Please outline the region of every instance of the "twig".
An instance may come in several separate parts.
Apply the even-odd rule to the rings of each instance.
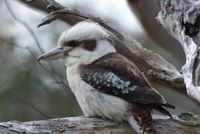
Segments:
[[[124,36],[119,31],[117,27],[115,27],[108,22],[92,15],[90,14],[82,13],[84,12],[75,9],[71,9],[66,7],[52,12],[51,12],[47,17],[43,18],[42,23],[39,24],[38,27],[48,24],[54,21],[61,16],[68,14],[68,15],[72,15],[80,17],[87,20],[91,20],[98,23],[106,29],[111,32],[118,38],[121,40],[125,40]],[[52,6],[51,8],[53,8]]]
[[[1,40],[7,43],[7,45],[11,45],[11,46],[26,50],[26,52],[27,50],[35,61],[36,61],[37,57],[35,55],[30,49],[29,47],[23,47],[14,43],[10,41],[5,41],[2,39],[0,39]],[[52,77],[54,80],[56,84],[56,81],[62,80],[58,83],[57,83],[59,87],[65,91],[68,91],[69,87],[68,84],[65,83],[61,78],[59,79],[55,78],[57,77]],[[43,70],[45,70],[51,77],[53,72],[49,71],[43,64],[39,63],[39,64]],[[46,86],[42,89],[48,89],[49,90],[47,86],[43,85],[44,86]]]
[[[51,76],[53,76],[51,77],[55,80],[53,81],[59,81],[60,80],[61,81],[63,85],[66,85],[64,86],[60,86],[60,84],[58,84],[62,89],[66,91],[67,89],[68,91],[69,87],[61,78],[57,79],[57,77],[53,74],[56,74],[52,71],[49,71],[43,64],[39,63],[40,66]],[[34,55],[34,54],[29,47],[26,47],[27,50],[31,55],[36,62],[37,57]]]
[[[2,83],[1,81],[0,88],[0,89],[4,87],[12,75],[15,70],[14,71],[15,67],[14,65],[10,71],[9,71],[7,76],[6,77],[3,81]],[[1,91],[0,90],[0,92],[1,92]]]
[[[37,108],[35,107],[37,106],[35,106],[28,100],[20,96],[16,95],[15,96],[15,97],[25,104],[25,105],[29,107],[38,113],[46,119],[50,119],[51,117],[44,113],[40,110]]]
[[[19,19],[18,20],[18,16],[17,18],[9,5],[8,1],[6,0],[4,0],[6,6],[12,17],[23,26],[25,27],[33,38],[36,44],[36,45],[39,49],[41,53],[44,53],[44,51],[41,46],[41,45],[38,40],[35,34],[31,28],[23,21]],[[58,81],[56,75],[58,74],[56,74],[54,69],[52,65],[49,62],[48,64],[50,68],[50,70],[49,70],[44,66],[40,63],[40,65],[44,70],[48,70],[47,72],[50,74],[55,81]],[[65,90],[69,89],[69,86],[62,80],[58,77],[62,83],[62,85],[65,85],[63,86],[59,86]],[[17,46],[22,48],[25,49],[27,49],[35,60],[37,59],[32,52],[28,47],[26,48],[24,48],[20,46]],[[18,45],[14,45],[16,46]]]
[[[33,38],[36,44],[40,51],[40,52],[44,53],[44,50],[42,49],[40,44],[36,36],[30,27],[23,21],[19,19],[17,18],[19,17],[16,17],[10,6],[8,2],[8,0],[4,0],[4,2],[11,16],[18,22],[23,26],[26,28]]]
[[[27,106],[32,108],[32,109],[40,114],[47,119],[49,119],[49,116],[46,116],[46,114],[42,112],[31,103],[21,97],[16,96],[18,97],[17,98],[21,101]],[[16,47],[20,49],[22,49],[28,51],[27,48],[21,46],[13,43],[14,42],[8,41],[6,41],[2,39],[0,39],[1,40],[5,42],[6,43],[8,44],[6,45],[12,45],[10,46]],[[15,67],[13,67],[13,68],[8,74],[8,76],[1,85],[0,87],[1,89],[3,85],[4,86],[7,82],[7,81],[10,77],[10,75],[13,71]],[[49,91],[49,90],[47,86],[45,85],[41,85],[44,87],[43,90],[48,91]],[[48,90],[46,90],[47,88]]]

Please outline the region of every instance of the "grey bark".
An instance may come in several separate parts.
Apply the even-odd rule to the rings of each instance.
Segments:
[[[121,123],[121,124],[96,118],[76,117],[69,117],[65,118],[61,118],[46,120],[37,121],[23,122],[16,121],[2,122],[0,124],[0,133],[3,134],[135,134],[134,130],[127,124],[125,123]],[[157,132],[157,134],[199,134],[200,130],[200,117],[198,116],[194,116],[189,113],[184,113],[182,114],[176,115],[175,114],[174,119],[169,119],[168,117],[155,115],[154,118],[154,126]]]
[[[187,95],[189,96],[200,103],[200,49],[200,35],[199,31],[200,27],[200,1],[190,0],[162,0],[161,3],[161,11],[159,12],[158,19],[164,28],[176,39],[180,42],[180,44],[184,51],[186,59],[185,65],[182,68],[182,74],[186,87]]]

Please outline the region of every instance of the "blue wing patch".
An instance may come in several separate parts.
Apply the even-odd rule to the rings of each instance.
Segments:
[[[105,92],[111,92],[115,94],[115,95],[120,94],[126,94],[130,92],[131,91],[133,91],[139,86],[135,85],[128,80],[124,80],[122,77],[118,76],[112,72],[104,71],[106,72],[102,71],[94,72],[90,70],[89,72],[85,72],[85,73],[81,75],[82,79],[88,83],[89,84],[96,89],[101,90]]]

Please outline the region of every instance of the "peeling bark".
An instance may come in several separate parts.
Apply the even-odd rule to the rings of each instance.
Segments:
[[[159,21],[166,30],[175,38],[180,42],[180,44],[184,51],[186,58],[186,62],[184,66],[182,68],[182,75],[184,79],[184,82],[186,86],[188,96],[192,97],[194,99],[200,103],[200,66],[199,61],[200,63],[200,57],[199,52],[200,54],[200,47],[199,49],[200,44],[199,39],[200,41],[200,35],[199,31],[200,27],[200,3],[199,1],[179,0],[162,0],[161,3],[161,9],[162,9],[159,13],[158,17],[157,17]]]
[[[83,117],[73,117],[61,118],[46,120],[36,121],[24,122],[14,121],[4,122],[0,122],[0,133],[3,134],[136,134],[134,131],[128,124],[124,123],[118,124],[120,123],[113,123],[113,122],[95,118],[88,118],[81,116]],[[195,116],[189,113],[184,113],[177,115],[173,116],[174,118],[175,119],[171,119],[165,116],[161,116],[157,115],[154,116],[154,125],[157,132],[157,134],[199,134],[200,130],[200,118],[199,116]]]

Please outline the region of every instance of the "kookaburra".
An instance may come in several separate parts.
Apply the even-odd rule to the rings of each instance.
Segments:
[[[165,100],[149,83],[134,63],[128,60],[128,59],[116,52],[115,46],[112,42],[108,33],[105,29],[95,22],[90,22],[84,21],[78,23],[67,30],[60,36],[57,47],[47,52],[37,59],[40,61],[47,61],[60,59],[64,59],[67,67],[67,77],[69,85],[77,100],[85,116],[90,117],[99,117],[109,119],[114,121],[123,122],[123,121],[127,122],[140,134],[154,134],[156,133],[153,127],[151,114],[153,109],[161,112],[171,117],[170,113],[163,107],[175,108],[169,104]]]

